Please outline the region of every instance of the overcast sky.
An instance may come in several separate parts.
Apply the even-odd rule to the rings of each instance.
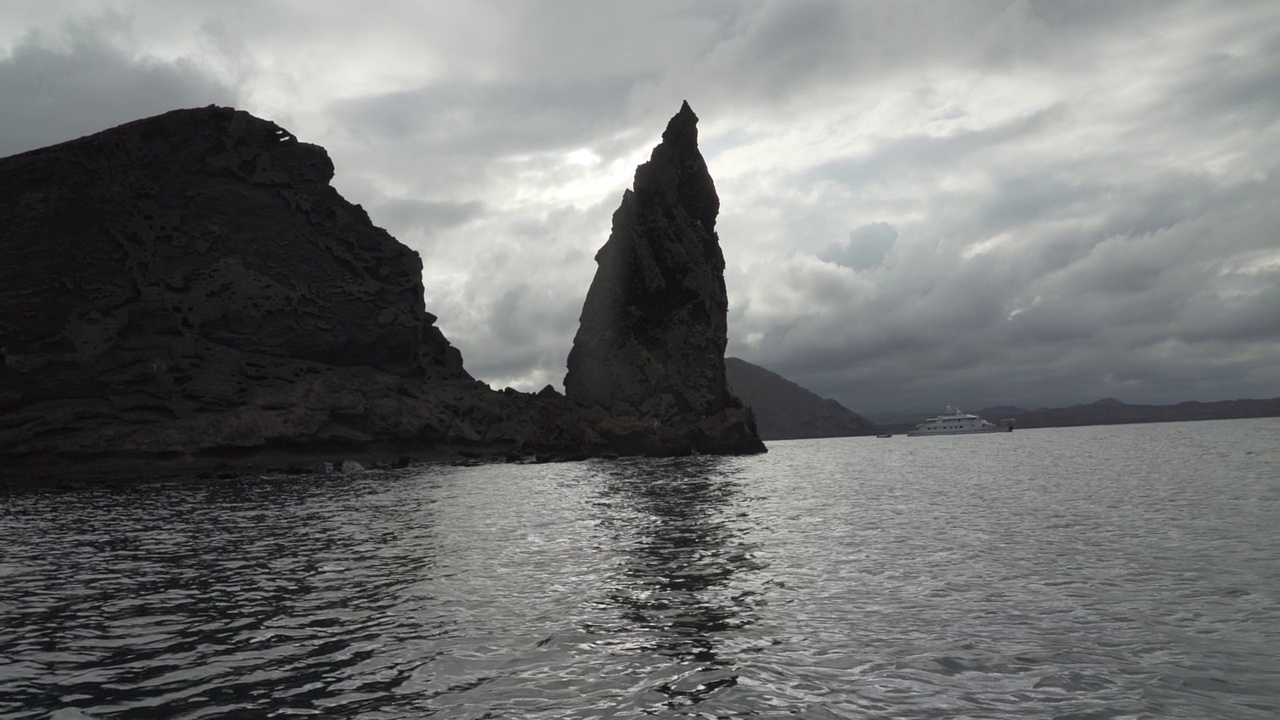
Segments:
[[[730,301],[729,354],[757,363],[862,413],[992,405],[1057,406],[1111,397],[1134,403],[1280,396],[1280,2],[1070,1],[972,2],[504,1],[433,2],[6,0],[0,4],[0,156],[44,146],[178,107],[233,104],[326,148],[337,165],[336,188],[423,257],[426,304],[473,374],[496,388],[560,386],[581,306],[621,195],[685,98],[699,116],[700,143],[721,197],[720,234]]]

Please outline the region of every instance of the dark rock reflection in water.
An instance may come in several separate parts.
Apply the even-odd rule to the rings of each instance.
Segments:
[[[1280,465],[1277,419],[1030,431],[984,437],[780,442],[765,456],[433,469],[342,477],[260,478],[0,495],[0,716],[16,718],[284,716],[391,718],[799,717],[812,718],[1274,718],[1280,715]]]
[[[686,459],[620,463],[604,468],[601,499],[630,508],[629,516],[616,525],[618,543],[630,549],[623,580],[608,596],[622,610],[621,617],[631,627],[651,634],[653,641],[645,650],[658,652],[691,669],[676,681],[660,683],[656,689],[668,697],[670,706],[696,704],[717,689],[737,683],[737,661],[720,646],[726,634],[746,630],[754,621],[756,592],[740,588],[751,581],[736,577],[762,569],[746,536],[745,488],[734,481],[733,460],[709,457]]]

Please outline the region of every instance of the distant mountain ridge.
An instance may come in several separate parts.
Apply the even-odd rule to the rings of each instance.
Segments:
[[[760,437],[764,440],[774,440],[874,435],[881,431],[876,425],[833,400],[824,398],[771,371],[737,358],[725,357],[725,367],[729,385],[742,401],[754,410]]]
[[[1113,398],[1107,398],[1091,403],[1074,405],[1064,408],[1044,408],[1030,410],[1014,407],[996,407],[984,409],[977,414],[990,420],[1012,418],[1016,427],[1026,428],[1187,421],[1271,417],[1280,416],[1280,398],[1258,399],[1241,399],[1206,402],[1189,401],[1171,405],[1131,405]]]
[[[990,421],[1012,420],[1015,428],[1065,427],[1074,426],[1188,421],[1274,417],[1280,417],[1280,398],[1258,399],[1239,399],[1207,402],[1189,401],[1171,405],[1130,405],[1114,398],[1105,398],[1097,401],[1060,408],[1038,408],[1031,410],[1015,406],[994,406],[981,409],[976,414]],[[931,414],[920,412],[875,415],[873,420],[887,431],[904,432],[913,429]]]

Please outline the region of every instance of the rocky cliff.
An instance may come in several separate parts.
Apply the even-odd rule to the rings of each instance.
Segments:
[[[548,389],[536,395],[493,391],[471,378],[424,306],[420,259],[329,186],[335,168],[323,148],[299,141],[281,127],[232,108],[179,110],[52,147],[0,159],[0,364],[0,475],[127,474],[200,470],[305,469],[348,458],[371,462],[466,456],[552,459],[608,453],[672,454],[689,451],[671,429],[581,406]]]
[[[761,438],[765,440],[799,439],[873,435],[882,432],[876,425],[832,399],[824,398],[769,370],[737,358],[726,358],[727,379],[732,389],[755,413]]]
[[[725,369],[728,300],[724,280],[724,260],[715,227],[720,201],[697,143],[697,119],[686,102],[669,123],[649,161],[637,168],[632,189],[626,191],[613,217],[611,235],[595,257],[599,267],[588,291],[568,363],[564,387],[568,398],[616,416],[638,418],[678,429],[696,451],[707,453],[764,451],[752,414],[730,390]]]
[[[448,393],[435,392],[426,403],[425,383],[474,387],[457,353],[422,306],[421,260],[328,186],[335,170],[324,149],[301,142],[274,124],[226,107],[171,112],[71,142],[0,160],[0,296],[0,448],[13,464],[122,457],[188,460],[207,451],[229,456],[262,447],[301,450],[449,436]]]

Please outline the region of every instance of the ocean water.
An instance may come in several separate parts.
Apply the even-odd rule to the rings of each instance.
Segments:
[[[1280,419],[1034,430],[970,437],[836,439],[771,443],[767,456],[429,468],[340,476],[243,478],[0,495],[0,716],[8,718],[214,717],[509,718],[753,717],[862,718],[1278,718],[1280,710]]]

